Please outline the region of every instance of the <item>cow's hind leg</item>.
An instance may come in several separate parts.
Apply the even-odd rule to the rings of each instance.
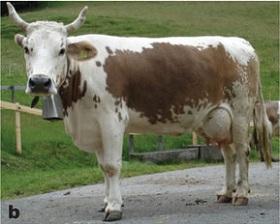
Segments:
[[[239,168],[239,180],[238,178],[236,193],[234,194],[233,203],[235,205],[247,205],[248,203],[248,194],[250,190],[249,187],[248,177],[249,157],[248,159],[249,151],[249,135],[248,137],[249,122],[247,118],[243,117],[235,118],[235,119],[233,123],[233,140],[236,150],[237,161]]]
[[[223,188],[220,192],[217,193],[217,202],[220,203],[231,203],[232,201],[233,194],[235,190],[236,186],[235,176],[236,166],[236,153],[234,148],[232,144],[231,145],[227,145],[222,148],[222,153],[224,158],[225,166],[225,182]]]

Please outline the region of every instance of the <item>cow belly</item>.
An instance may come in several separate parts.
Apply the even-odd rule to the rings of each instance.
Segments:
[[[129,133],[150,133],[172,135],[178,135],[195,130],[206,139],[207,142],[212,143],[225,144],[230,143],[232,139],[231,134],[232,116],[232,112],[228,104],[222,104],[215,106],[211,106],[199,109],[200,110],[188,107],[183,109],[186,111],[192,111],[191,114],[186,113],[179,116],[176,122],[165,121],[167,122],[158,122],[155,124],[150,123],[148,119],[140,114],[131,110],[129,113],[129,117],[130,117],[126,132]]]
[[[150,133],[159,134],[174,135],[178,135],[195,130],[200,127],[202,123],[204,118],[212,108],[207,106],[203,108],[201,106],[200,109],[196,108],[190,108],[189,106],[185,106],[183,111],[193,111],[190,113],[184,113],[180,115],[174,115],[174,121],[166,120],[162,122],[151,123],[149,119],[142,114],[133,110],[129,110],[129,122],[126,131],[128,133]]]
[[[129,113],[129,121],[126,129],[126,133],[139,133],[146,134],[151,133],[156,134],[177,135],[179,135],[187,131],[186,130],[186,129],[182,127],[179,123],[172,123],[168,121],[164,123],[160,122],[153,124],[149,122],[148,118],[147,118],[140,113],[133,110],[129,110],[128,115]]]

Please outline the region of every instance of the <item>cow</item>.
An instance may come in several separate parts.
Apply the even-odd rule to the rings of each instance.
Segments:
[[[280,101],[269,101],[265,103],[266,113],[267,111],[268,120],[270,121],[272,133],[273,136],[278,137],[280,136]]]
[[[236,37],[209,36],[203,37],[165,37],[159,38],[123,37],[93,34],[71,37],[67,35],[80,27],[86,19],[87,7],[83,8],[77,18],[70,24],[46,21],[39,21],[28,23],[19,16],[11,4],[7,3],[10,17],[27,35],[15,34],[15,42],[24,49],[24,55],[26,63],[27,79],[26,93],[38,96],[47,96],[58,93],[61,98],[66,131],[71,135],[74,142],[80,149],[91,153],[95,153],[104,175],[105,187],[105,221],[119,220],[122,216],[122,200],[119,181],[122,159],[123,138],[125,133],[154,133],[164,135],[175,135],[194,130],[211,142],[219,143],[225,160],[225,181],[223,189],[218,194],[218,202],[239,205],[247,205],[249,187],[248,176],[249,125],[253,115],[259,139],[263,147],[266,164],[270,166],[271,160],[270,156],[268,126],[261,88],[258,57],[253,47],[244,39]],[[238,164],[239,170],[238,182],[235,179],[235,168]],[[258,101],[262,106],[254,107]]]
[[[280,101],[267,101],[269,102],[265,102],[265,107],[269,124],[269,131],[271,136],[274,137],[279,137],[280,135]],[[252,134],[251,141],[250,143],[251,147],[256,147],[256,148],[259,152],[261,161],[265,161],[264,160],[263,150],[261,149],[262,145],[258,140],[256,129],[255,128]],[[272,161],[275,162],[279,161],[279,158],[272,157]],[[259,107],[262,105],[258,103],[256,106]]]

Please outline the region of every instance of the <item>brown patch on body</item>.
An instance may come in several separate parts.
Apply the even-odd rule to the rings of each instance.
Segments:
[[[100,103],[101,101],[100,97],[96,95],[94,95],[93,100],[95,103]]]
[[[177,115],[185,113],[184,106],[189,105],[193,107],[197,106],[199,99],[207,98],[210,103],[216,104],[220,102],[224,99],[231,96],[224,92],[225,87],[231,90],[233,81],[240,79],[236,63],[227,54],[222,44],[216,48],[210,47],[201,51],[191,46],[177,45],[173,45],[166,43],[154,43],[152,48],[144,49],[142,53],[116,50],[115,55],[111,55],[105,60],[104,69],[107,74],[107,89],[115,98],[123,98],[126,102],[128,107],[141,113],[141,116],[147,117],[150,123],[165,122],[169,121],[176,122],[171,112]]]
[[[93,98],[94,104],[94,105],[95,110],[98,106],[98,105],[101,101],[100,97],[96,95],[95,94]]]
[[[64,116],[68,116],[67,109],[67,108],[72,107],[72,104],[76,102],[84,96],[86,96],[85,95],[87,88],[87,83],[88,82],[84,81],[82,86],[81,81],[81,74],[79,70],[77,70],[72,74],[71,70],[69,73],[71,74],[68,74],[64,83],[59,89],[59,94],[61,98],[63,107],[63,110]]]
[[[117,99],[115,102],[115,105],[120,107],[121,109],[122,107],[122,100],[121,99]]]
[[[96,66],[100,67],[102,65],[100,61],[96,61]]]
[[[111,47],[106,46],[105,48],[108,54],[113,54],[113,51],[109,48]]]
[[[121,113],[119,111],[118,113],[118,117],[119,121],[122,121],[123,120],[122,117]]]

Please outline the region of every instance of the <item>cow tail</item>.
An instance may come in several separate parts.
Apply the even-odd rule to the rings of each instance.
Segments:
[[[254,134],[254,139],[257,144],[262,152],[264,159],[265,162],[267,167],[271,167],[272,156],[271,155],[271,136],[272,132],[271,128],[266,112],[262,90],[260,78],[260,76],[258,76],[258,93],[257,100],[254,107],[254,129],[255,127]]]

